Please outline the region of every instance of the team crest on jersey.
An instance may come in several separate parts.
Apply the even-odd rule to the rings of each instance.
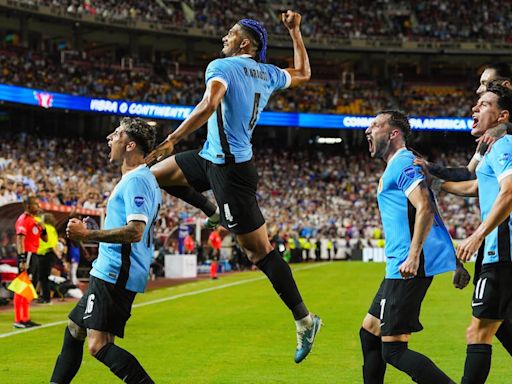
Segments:
[[[143,205],[144,201],[144,197],[140,196],[136,196],[134,199],[134,202],[137,207],[139,207]]]
[[[380,193],[382,192],[383,188],[383,182],[382,178],[380,179],[379,180],[378,188],[377,192]]]
[[[413,179],[414,179],[416,175],[416,171],[414,167],[412,166],[408,166],[410,167],[405,168],[403,172],[408,178]]]
[[[510,159],[510,154],[508,153],[501,153],[498,159],[499,164],[501,165],[505,165]]]
[[[39,233],[39,230],[37,226],[35,224],[34,227],[32,228],[32,232],[35,236],[36,235]]]

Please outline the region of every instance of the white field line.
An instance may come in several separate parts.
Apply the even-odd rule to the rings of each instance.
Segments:
[[[266,279],[266,276],[262,276],[258,277],[234,282],[212,287],[170,296],[145,302],[133,305],[132,308],[137,308],[160,303],[179,299],[185,297],[197,295],[231,287],[244,284]],[[67,320],[55,322],[41,325],[41,326],[25,329],[18,330],[6,333],[0,334],[0,339],[21,334],[35,331],[59,325],[67,324]],[[331,264],[332,262],[315,264],[297,268],[292,271],[297,272]]]

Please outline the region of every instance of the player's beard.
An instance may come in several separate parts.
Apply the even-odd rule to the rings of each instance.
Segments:
[[[374,148],[374,153],[373,157],[382,159],[384,158],[386,153],[388,152],[390,144],[390,140],[388,139],[380,138],[382,139],[375,139],[371,142]]]

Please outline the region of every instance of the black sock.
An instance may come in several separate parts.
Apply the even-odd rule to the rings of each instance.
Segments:
[[[213,203],[205,196],[194,189],[190,187],[182,186],[169,186],[167,187],[160,187],[164,190],[171,195],[176,197],[199,209],[207,215],[208,217],[213,215],[218,207]]]
[[[417,352],[408,349],[408,342],[383,342],[382,354],[385,361],[400,370],[408,374],[414,382],[421,384],[430,384],[434,383],[439,384],[454,384],[454,382],[444,373],[427,357]]]
[[[286,305],[292,312],[295,320],[301,319],[308,315],[309,312],[304,304],[293,277],[290,267],[282,258],[276,250],[274,249],[261,260],[256,263],[257,267],[269,278],[275,290]]]
[[[512,320],[508,319],[505,319],[499,328],[496,334],[496,336],[503,346],[508,352],[512,357]]]
[[[110,369],[115,375],[128,384],[154,384],[154,382],[145,371],[136,358],[127,351],[119,347],[112,343],[108,343],[96,353],[95,358],[110,368]]]
[[[382,345],[381,338],[369,332],[365,329],[361,328],[359,333],[360,337],[363,354],[363,359],[364,363],[363,368],[363,378],[364,384],[383,384],[386,368],[386,363],[383,359],[382,354]]]
[[[491,364],[492,346],[488,344],[472,344],[467,346],[467,352],[464,370],[464,375],[462,379],[462,384],[484,384],[489,374]]]
[[[51,383],[62,384],[69,384],[78,371],[82,361],[84,340],[76,340],[71,334],[67,326],[66,326],[62,348],[60,353],[57,359],[51,379]]]

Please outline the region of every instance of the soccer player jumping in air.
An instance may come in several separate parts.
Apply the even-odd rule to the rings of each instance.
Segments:
[[[171,154],[176,144],[207,122],[209,131],[202,150],[184,152],[168,158],[153,166],[152,171],[163,189],[179,187],[199,192],[212,189],[219,208],[222,225],[236,235],[237,240],[253,263],[266,274],[278,294],[292,313],[297,326],[297,345],[294,362],[299,363],[309,354],[316,335],[322,325],[319,316],[310,314],[302,299],[288,265],[271,245],[268,239],[267,228],[256,198],[258,174],[254,165],[251,138],[261,113],[273,92],[285,88],[298,86],[308,81],[311,73],[309,61],[300,30],[301,15],[288,11],[282,14],[282,20],[289,32],[293,43],[294,55],[294,67],[283,69],[265,63],[267,46],[267,32],[260,22],[250,19],[243,19],[234,25],[223,38],[223,58],[212,61],[207,67],[205,76],[206,91],[202,100],[187,119],[147,158],[148,162],[162,159]]]
[[[365,384],[383,384],[387,362],[407,374],[416,382],[422,384],[435,384],[454,383],[451,379],[436,366],[429,358],[408,348],[408,342],[412,332],[417,332],[423,329],[419,319],[421,304],[430,285],[434,275],[454,270],[456,262],[455,253],[450,236],[438,213],[432,193],[427,186],[420,167],[413,164],[415,155],[406,148],[406,139],[410,132],[408,117],[398,111],[388,110],[379,113],[366,131],[371,157],[383,159],[387,165],[378,185],[377,198],[386,240],[385,252],[386,256],[386,275],[363,322],[360,334],[364,360],[363,375]]]

